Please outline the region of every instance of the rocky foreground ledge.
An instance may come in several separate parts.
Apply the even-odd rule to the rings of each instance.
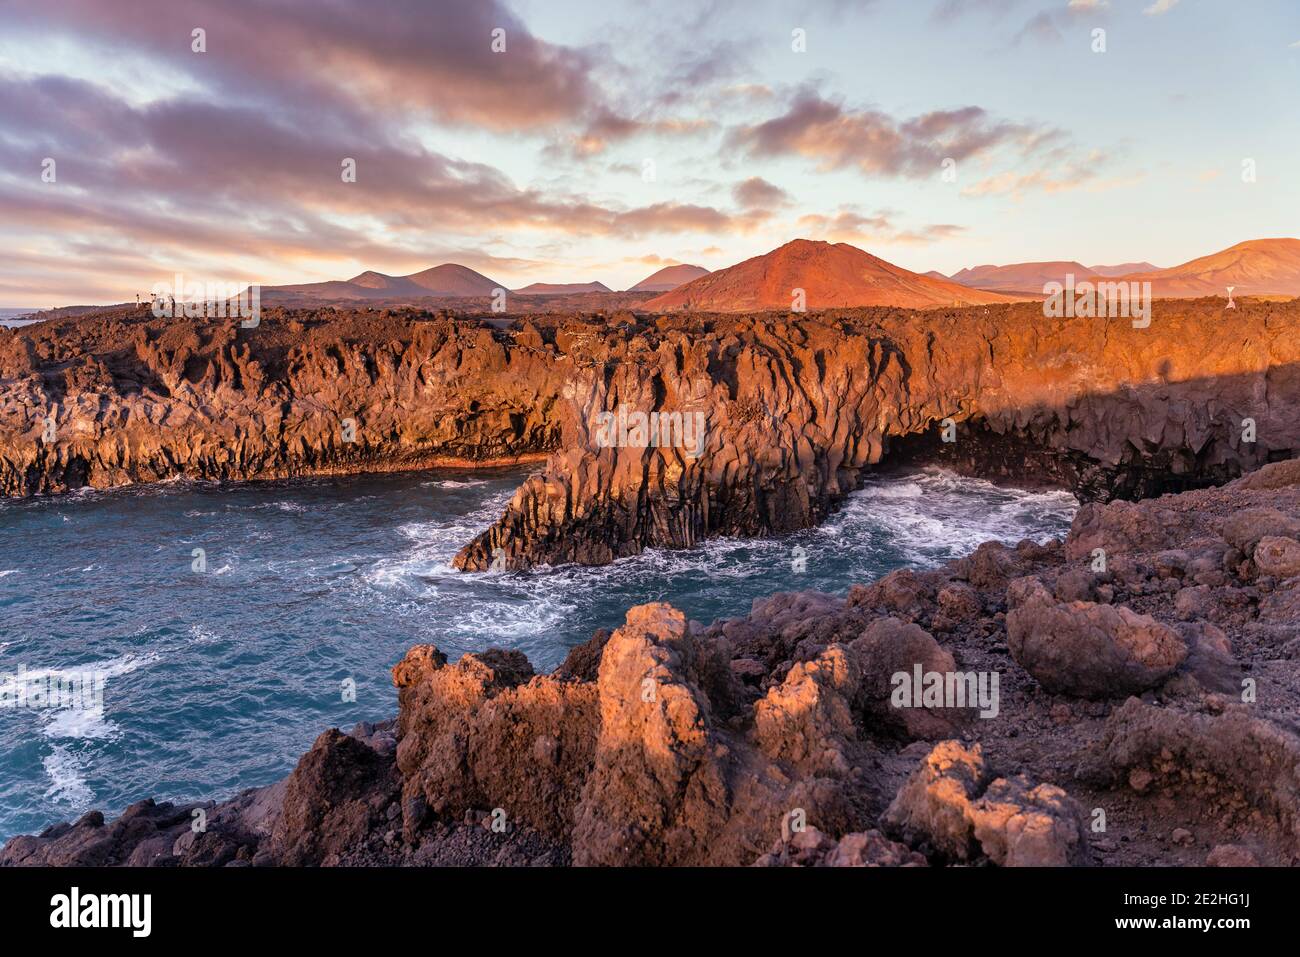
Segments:
[[[222,480],[529,461],[546,463],[521,486],[499,520],[462,549],[455,562],[465,570],[575,562],[599,564],[655,547],[682,548],[714,535],[758,536],[788,532],[818,523],[881,462],[937,460],[980,474],[1060,483],[1089,500],[1146,496],[1228,481],[1267,462],[1300,455],[1300,303],[1241,300],[1233,311],[1210,300],[1154,302],[1150,327],[1115,318],[1046,319],[1037,303],[920,312],[874,309],[748,316],[534,316],[500,329],[483,320],[416,311],[269,310],[255,329],[230,320],[155,320],[144,310],[120,310],[0,332],[0,492],[24,495],[179,478]],[[657,445],[635,416],[668,416]]]
[[[491,650],[450,663],[433,646],[415,646],[393,670],[401,707],[394,721],[323,733],[287,779],[223,802],[178,806],[141,801],[110,823],[98,812],[5,844],[2,864],[255,865],[421,864],[738,865],[882,865],[1293,864],[1300,858],[1300,460],[1269,465],[1228,485],[1139,502],[1084,505],[1064,543],[991,545],[933,572],[898,571],[840,597],[816,593],[782,593],[756,603],[750,615],[703,627],[663,603],[632,608],[623,626],[576,648],[553,674],[537,675],[518,652]],[[898,700],[895,674],[997,676],[996,700]]]

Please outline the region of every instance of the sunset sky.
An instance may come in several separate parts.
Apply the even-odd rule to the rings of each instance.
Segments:
[[[179,271],[198,281],[283,283],[347,278],[368,268],[398,275],[454,260],[507,284],[600,280],[619,289],[674,261],[720,268],[799,237],[847,241],[915,271],[1030,260],[1077,259],[1088,265],[1147,260],[1164,267],[1252,238],[1300,235],[1300,6],[1293,0],[829,0],[825,2],[553,0],[332,0],[316,3],[167,0],[5,0],[0,9],[0,307],[125,301]],[[342,182],[343,158],[356,159],[357,182]],[[191,51],[193,29],[206,31],[206,53]],[[1092,52],[1095,28],[1105,29],[1106,53]],[[792,50],[793,30],[806,31],[806,52]],[[505,53],[491,51],[496,28],[505,30]],[[55,182],[42,181],[44,159],[55,160]],[[1254,160],[1257,181],[1242,182],[1245,159]],[[944,158],[955,160],[955,182],[943,179]]]

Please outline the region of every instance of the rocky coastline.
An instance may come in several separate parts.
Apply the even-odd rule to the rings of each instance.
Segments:
[[[622,626],[576,647],[554,673],[538,676],[519,652],[491,650],[450,662],[432,645],[415,646],[393,670],[400,712],[390,721],[322,734],[286,780],[221,802],[176,806],[144,799],[110,822],[99,812],[8,842],[0,853],[4,865],[589,865],[998,866],[1167,864],[1289,865],[1300,859],[1300,502],[1300,460],[1270,464],[1224,486],[1149,499],[1084,505],[1064,541],[986,546],[937,570],[895,572],[838,596],[787,592],[756,602],[750,615],[702,626],[664,603],[633,607]],[[923,672],[999,675],[996,714],[942,700],[901,708],[892,695],[895,674]]]
[[[685,548],[707,537],[777,535],[817,524],[877,465],[936,460],[972,474],[1062,485],[1088,501],[1148,496],[1217,484],[1300,450],[1300,301],[1243,300],[1228,320],[1218,300],[1158,301],[1150,328],[1108,318],[1046,319],[1036,303],[919,312],[885,308],[751,316],[539,315],[495,325],[486,318],[411,310],[267,310],[254,329],[232,320],[158,321],[145,309],[122,309],[0,332],[0,492],[16,497],[177,478],[224,481],[460,465],[540,462],[493,525],[464,546],[455,563],[465,571],[565,563],[602,564],[652,547]],[[612,440],[600,422],[632,413],[700,423],[695,435],[669,429],[659,443],[634,429]]]

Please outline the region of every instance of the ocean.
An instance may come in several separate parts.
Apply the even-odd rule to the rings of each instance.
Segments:
[[[669,600],[699,622],[745,614],[755,599],[783,590],[812,589],[838,593],[900,567],[931,567],[967,553],[984,540],[1048,539],[1065,533],[1078,504],[1066,491],[1015,491],[933,469],[873,478],[820,528],[779,539],[709,541],[691,551],[653,551],[600,568],[567,566],[524,573],[461,574],[448,566],[457,549],[500,514],[525,472],[430,472],[220,485],[184,482],[0,503],[0,699],[20,672],[66,678],[93,673],[102,681],[102,707],[0,707],[0,840],[99,808],[111,814],[143,796],[179,801],[220,798],[283,777],[321,731],[396,714],[390,669],[413,643],[433,642],[451,658],[492,646],[521,649],[539,671],[552,668],[599,627],[617,627],[630,605]]]
[[[0,326],[5,327],[16,327],[30,324],[31,320],[21,318],[37,311],[36,309],[0,308]]]

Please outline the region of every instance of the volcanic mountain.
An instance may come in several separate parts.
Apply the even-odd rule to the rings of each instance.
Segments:
[[[523,295],[571,295],[589,293],[608,293],[612,291],[609,287],[598,281],[586,283],[534,283],[513,292]]]
[[[774,309],[790,310],[796,289],[804,290],[807,309],[866,306],[894,306],[918,309],[1012,301],[1013,298],[910,272],[848,244],[796,239],[766,254],[704,276],[644,303],[646,309],[731,312]]]
[[[405,276],[393,276],[369,270],[347,280],[263,287],[261,293],[263,301],[320,300],[378,300],[398,298],[490,296],[496,288],[505,288],[501,284],[463,265],[448,263]]]
[[[1234,295],[1300,295],[1300,239],[1290,238],[1248,240],[1223,250],[1170,268],[1131,273],[1122,277],[1127,281],[1151,281],[1153,295],[1158,298],[1184,298],[1208,296],[1226,296],[1228,285],[1234,286]]]
[[[649,292],[660,293],[669,291],[695,279],[709,274],[709,270],[690,264],[678,264],[660,269],[630,288],[628,292]]]

